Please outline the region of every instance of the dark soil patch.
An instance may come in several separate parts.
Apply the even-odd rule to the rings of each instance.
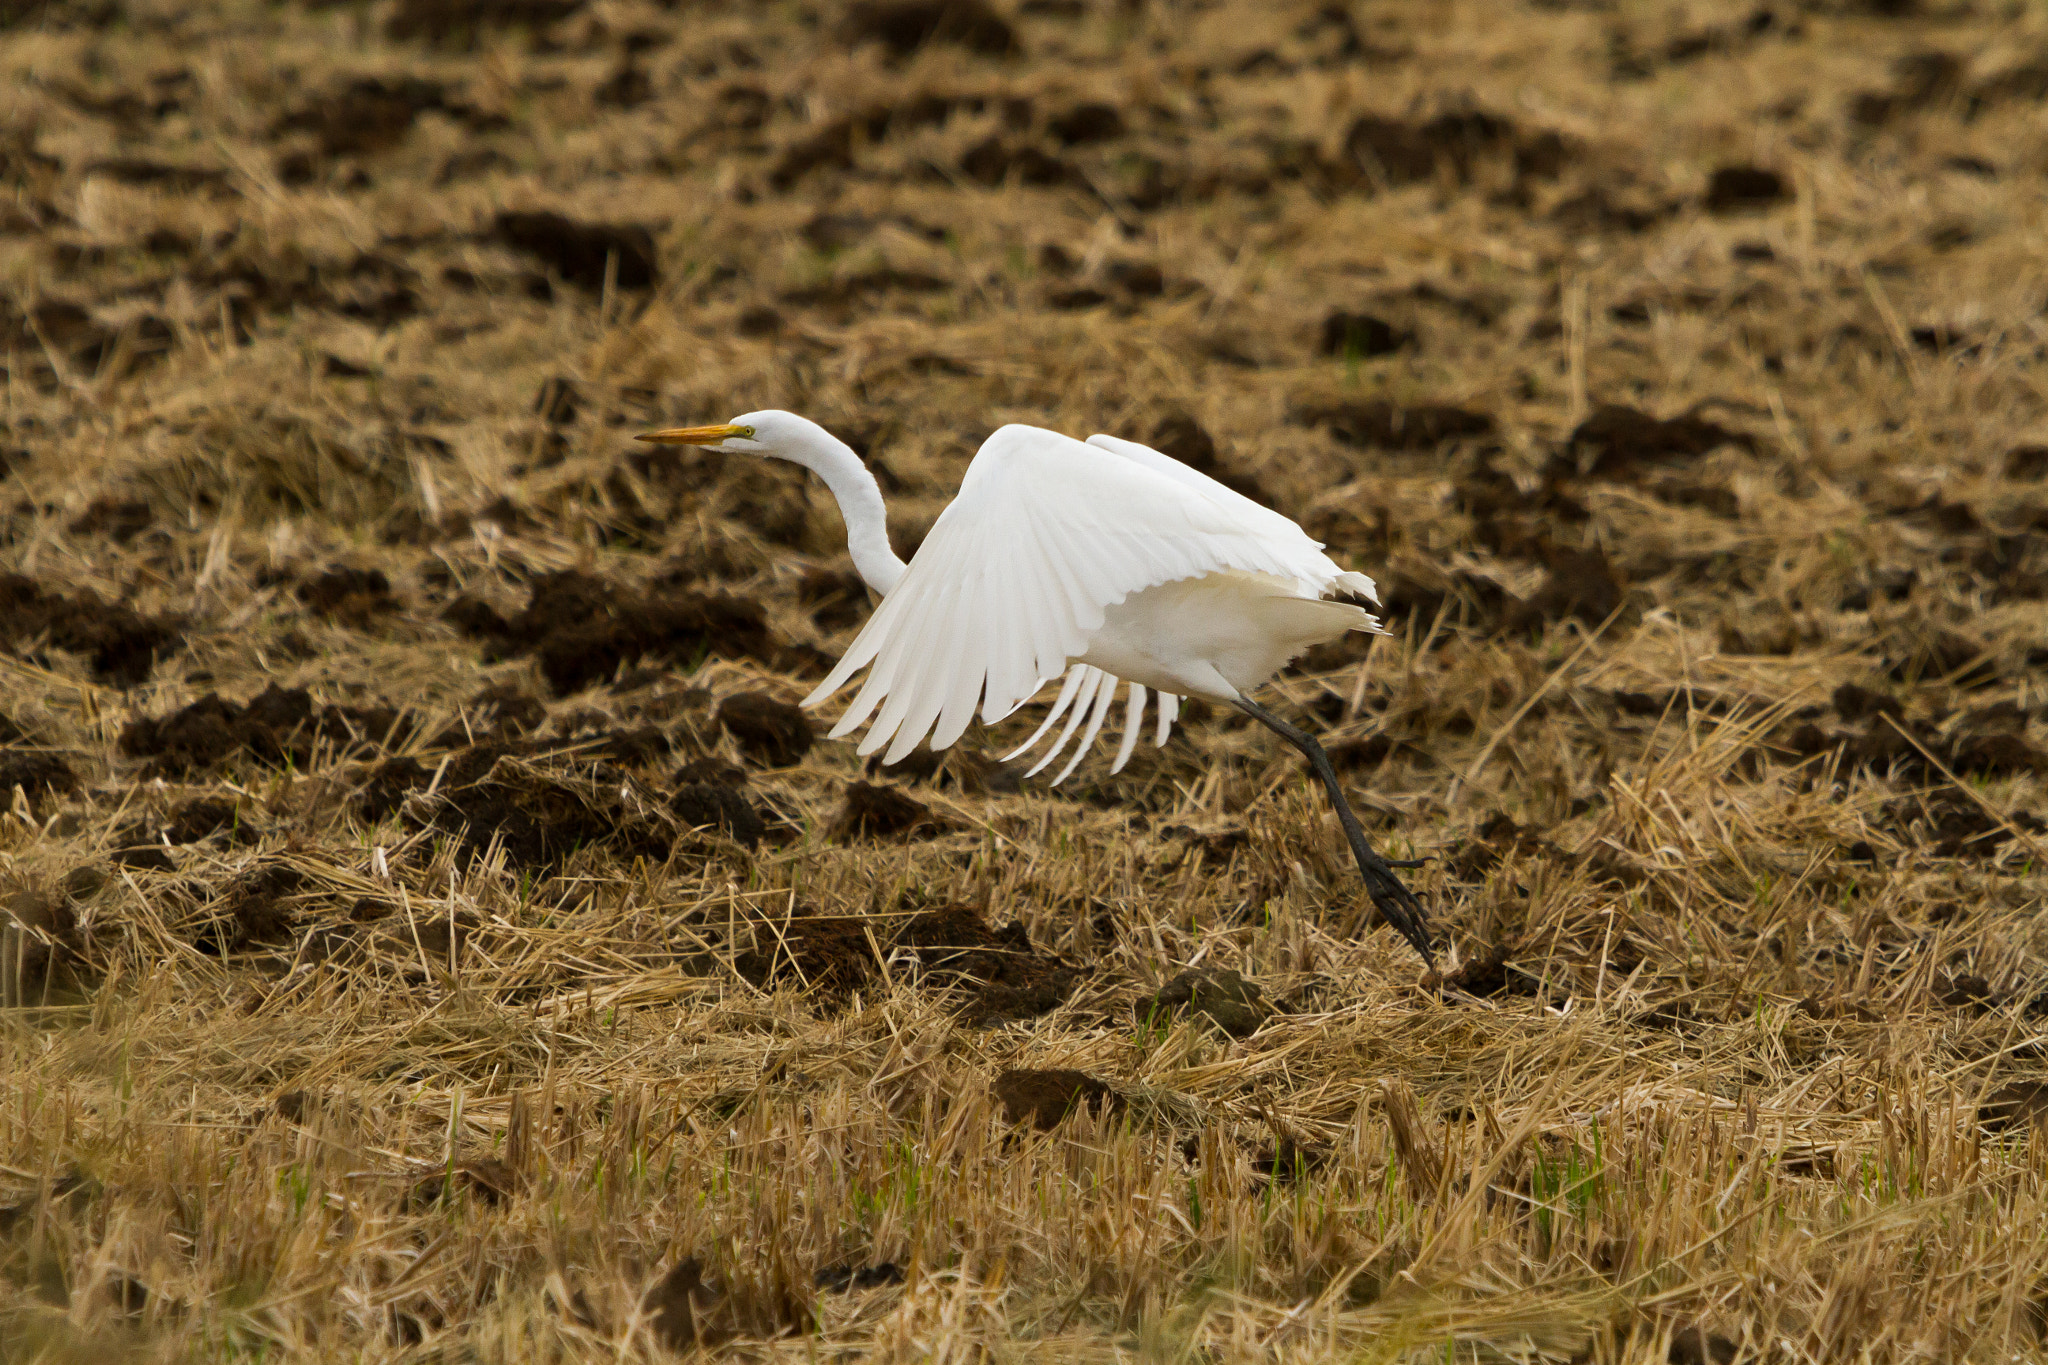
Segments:
[[[175,334],[164,318],[146,313],[116,327],[100,320],[85,305],[66,299],[46,298],[23,313],[0,301],[0,341],[19,354],[9,357],[15,373],[31,376],[40,387],[54,387],[57,377],[56,362],[65,365],[77,379],[114,378],[162,358],[174,342]]]
[[[1148,439],[1151,447],[1255,501],[1269,505],[1270,496],[1257,479],[1227,466],[1221,458],[1214,438],[1200,422],[1187,412],[1167,412],[1155,425]]]
[[[1977,640],[1924,618],[1901,620],[1882,638],[1881,647],[1887,675],[1898,681],[1907,683],[1945,679],[1958,686],[1981,686],[1996,681],[1999,671],[1990,651]]]
[[[1599,624],[1623,602],[1625,586],[1601,549],[1578,550],[1554,545],[1547,548],[1548,576],[1526,603],[1508,613],[1507,623],[1510,629],[1523,630],[1540,623],[1576,618],[1589,624]]]
[[[1050,1131],[1077,1109],[1085,1108],[1098,1113],[1120,1111],[1124,1101],[1106,1083],[1081,1071],[1062,1069],[1035,1070],[1013,1069],[1001,1072],[992,1083],[991,1092],[1009,1120],[1017,1126],[1029,1125],[1043,1131]]]
[[[1503,157],[1516,150],[1518,132],[1511,119],[1478,108],[1443,113],[1418,122],[1367,114],[1354,122],[1344,142],[1345,170],[1369,187],[1388,188],[1434,178],[1442,170],[1461,182],[1470,180],[1482,159]],[[1543,149],[1530,144],[1540,158]]]
[[[832,837],[839,840],[929,838],[943,832],[946,826],[929,807],[906,795],[897,787],[858,782],[846,785],[843,806],[831,829]]]
[[[814,567],[806,570],[797,587],[798,598],[809,610],[813,621],[821,630],[835,631],[852,627],[866,615],[869,601],[866,586],[857,574],[850,570],[837,570]]]
[[[1025,186],[1048,187],[1064,184],[1074,177],[1072,169],[1060,158],[1034,144],[993,134],[971,146],[962,156],[959,165],[962,174],[979,184],[995,189],[1011,179]],[[1098,296],[1098,301],[1106,301],[1106,296]]]
[[[155,523],[155,509],[145,500],[102,497],[95,499],[67,528],[71,535],[100,535],[124,545]]]
[[[1098,101],[1085,101],[1053,114],[1046,121],[1047,131],[1065,146],[1089,145],[1113,140],[1125,135],[1128,128],[1121,111],[1114,105]]]
[[[2010,1083],[1989,1094],[1978,1108],[1978,1122],[1990,1131],[2003,1132],[2048,1123],[2048,1082],[2030,1080]]]
[[[1016,30],[984,0],[857,0],[846,9],[837,34],[846,43],[880,42],[895,58],[905,57],[927,43],[947,43],[987,56],[1006,56],[1018,50]]]
[[[647,1312],[656,1339],[670,1351],[683,1352],[704,1344],[697,1320],[697,1299],[711,1300],[714,1292],[703,1283],[701,1261],[692,1255],[678,1261],[647,1289],[642,1300],[642,1309]]]
[[[208,906],[209,915],[198,924],[192,941],[201,951],[220,956],[251,948],[290,941],[311,883],[304,873],[287,863],[270,862],[235,877]]]
[[[2020,445],[2007,450],[2002,461],[2002,471],[2005,478],[2016,481],[2041,481],[2048,478],[2048,446],[2038,445]]]
[[[481,34],[493,28],[540,28],[557,22],[581,10],[586,0],[401,0],[385,21],[386,36],[400,41],[419,40],[466,50],[474,49]]]
[[[1990,1011],[2002,1003],[1999,993],[1995,991],[1986,978],[1976,974],[1962,974],[1949,977],[1939,985],[1934,994],[1936,1003],[1945,1008],[1981,1015]]]
[[[1740,1349],[1735,1341],[1698,1325],[1688,1325],[1675,1330],[1667,1351],[1667,1365],[1734,1365],[1740,1357]]]
[[[411,823],[457,835],[472,852],[483,853],[496,844],[511,866],[551,872],[581,847],[604,845],[622,860],[665,861],[672,849],[674,832],[657,798],[623,772],[603,762],[582,764],[548,758],[542,744],[481,744],[452,754],[438,775],[411,758],[390,759],[373,770],[356,800],[365,818],[378,821],[397,810]]]
[[[40,887],[20,886],[0,892],[0,923],[12,922],[31,932],[15,936],[12,952],[16,960],[9,963],[8,970],[18,973],[25,992],[52,988],[74,977],[83,964],[84,938],[77,914],[63,895]],[[4,1211],[0,1211],[0,1229],[5,1225]]]
[[[1035,950],[1022,923],[1014,922],[993,931],[976,910],[961,906],[947,906],[918,914],[903,929],[892,947],[913,956],[923,969],[925,984],[958,990],[967,997],[960,1015],[965,1023],[980,1024],[1003,1018],[1035,1017],[1057,1007],[1071,992],[1081,973],[1055,956]]]
[[[669,798],[669,809],[684,826],[714,828],[750,848],[756,847],[768,832],[767,823],[744,793],[723,782],[687,781],[679,783]]]
[[[1231,1037],[1250,1037],[1274,1011],[1264,1000],[1260,988],[1234,971],[1193,969],[1178,973],[1154,995],[1141,999],[1133,1007],[1140,1024],[1150,1026],[1165,1020],[1192,1014],[1204,1017]]]
[[[402,1205],[409,1211],[416,1212],[465,1193],[485,1205],[498,1207],[523,1189],[526,1182],[516,1170],[503,1161],[494,1157],[458,1163],[451,1169],[440,1171],[416,1181],[408,1190]]]
[[[1881,808],[1880,827],[1908,843],[1925,844],[1932,856],[1943,858],[1978,858],[1995,856],[2003,845],[2015,838],[2013,829],[2032,835],[2048,834],[2048,822],[2028,810],[2013,811],[2002,824],[1980,805],[1951,787],[1945,786],[1932,792],[1889,800]]]
[[[1901,718],[1905,715],[1903,705],[1898,699],[1854,683],[1845,683],[1838,686],[1831,695],[1831,705],[1840,717],[1848,722],[1887,714]]]
[[[141,843],[117,848],[109,853],[109,862],[115,867],[138,871],[173,872],[177,871],[177,863],[161,845],[149,843]]]
[[[1719,215],[1764,211],[1793,197],[1784,177],[1776,171],[1751,165],[1731,165],[1718,168],[1711,174],[1704,202],[1708,212]]]
[[[1326,315],[1322,323],[1317,350],[1321,355],[1365,359],[1391,354],[1414,342],[1414,332],[1396,326],[1374,315],[1337,310]]]
[[[926,987],[958,992],[962,1022],[975,1024],[1040,1015],[1058,1006],[1071,992],[1081,973],[1056,956],[1037,952],[1020,922],[992,930],[977,911],[965,906],[943,906],[892,924],[886,918],[797,920],[763,931],[754,949],[737,957],[734,965],[743,977],[764,990],[778,984],[799,984],[829,1007],[838,1008],[852,992],[881,977],[876,948],[890,959],[892,974],[914,966]]]
[[[32,656],[43,647],[53,647],[90,659],[95,674],[128,687],[146,681],[156,660],[179,640],[184,622],[176,617],[146,617],[125,606],[107,603],[87,589],[70,596],[47,591],[34,581],[20,575],[0,575],[0,638],[12,651]]]
[[[1349,445],[1392,450],[1430,450],[1450,440],[1485,436],[1495,429],[1492,415],[1443,404],[1398,405],[1384,400],[1336,400],[1307,400],[1294,405],[1289,419],[1301,424],[1328,427],[1335,438]]]
[[[474,598],[458,598],[442,615],[468,636],[493,641],[495,657],[534,654],[543,674],[558,694],[573,692],[613,676],[622,665],[645,659],[693,660],[710,653],[774,663],[780,658],[767,630],[765,609],[753,598],[680,592],[645,593],[572,570],[536,579],[527,607],[509,622]]]
[[[518,739],[541,727],[547,720],[547,704],[512,683],[500,683],[482,689],[468,699],[459,720],[445,729],[434,741],[439,747],[466,747],[482,742]]]
[[[1441,989],[1447,994],[1460,993],[1478,998],[1505,995],[1546,998],[1556,991],[1554,987],[1547,989],[1541,978],[1511,963],[1516,950],[1513,945],[1498,944],[1489,947],[1442,978]]]
[[[266,763],[308,763],[322,742],[340,750],[397,743],[410,736],[415,721],[411,714],[389,707],[315,706],[306,689],[281,689],[274,684],[243,706],[211,693],[167,716],[134,720],[124,728],[118,744],[123,755],[150,760],[146,772],[153,776],[177,776],[211,767],[245,752]]]
[[[1929,50],[1905,54],[1892,62],[1893,86],[1888,90],[1867,90],[1855,94],[1848,103],[1851,121],[1866,127],[1878,127],[1899,116],[1954,100],[1961,94],[1966,68],[1962,60],[1949,53]]]
[[[761,691],[730,696],[717,708],[716,719],[734,739],[747,758],[761,766],[773,768],[795,766],[810,750],[815,739],[809,720],[801,708]]]
[[[1526,860],[1569,861],[1569,855],[1543,836],[1542,832],[1526,828],[1505,813],[1496,811],[1476,830],[1472,841],[1463,845],[1445,862],[1446,870],[1460,881],[1479,881],[1509,857]]]
[[[659,278],[655,243],[649,230],[641,225],[580,222],[552,212],[505,212],[498,214],[492,229],[497,240],[535,257],[568,282],[595,294],[604,288],[609,270],[615,288],[636,290],[651,287]]]
[[[162,830],[164,841],[178,845],[196,843],[216,833],[226,832],[234,843],[253,843],[259,836],[254,824],[243,819],[235,803],[221,799],[201,798],[183,804],[174,811]]]
[[[400,609],[404,604],[393,595],[389,579],[381,569],[335,566],[300,585],[294,594],[312,610],[353,628],[362,629],[373,623],[378,617]]]
[[[404,141],[421,112],[448,108],[446,88],[438,82],[409,76],[390,79],[357,78],[287,114],[276,126],[277,133],[309,132],[315,135],[320,152],[327,156],[362,156],[386,151]]]
[[[66,795],[78,789],[78,777],[67,761],[55,753],[10,748],[0,752],[0,805],[4,805],[18,786],[31,802],[45,795]]]
[[[904,1284],[906,1277],[903,1269],[891,1261],[860,1267],[842,1265],[820,1269],[814,1279],[815,1287],[826,1292],[841,1293]]]
[[[1694,409],[1665,420],[1625,405],[1600,405],[1572,431],[1565,448],[1552,460],[1552,473],[1595,479],[1624,480],[1634,478],[1643,463],[1696,458],[1722,445],[1733,444],[1754,451],[1754,438],[1702,419]]]

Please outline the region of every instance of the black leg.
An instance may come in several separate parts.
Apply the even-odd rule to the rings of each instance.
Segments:
[[[1283,737],[1306,757],[1328,791],[1371,898],[1383,917],[1415,947],[1428,968],[1435,969],[1424,913],[1413,894],[1390,869],[1418,866],[1420,859],[1389,863],[1371,848],[1363,830],[1342,789],[1335,770],[1322,746],[1308,733],[1284,721],[1248,698],[1240,697],[1232,704]]]

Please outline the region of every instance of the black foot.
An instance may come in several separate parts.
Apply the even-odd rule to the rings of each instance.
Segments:
[[[1392,867],[1417,867],[1427,860],[1417,859],[1390,863],[1372,849],[1342,789],[1340,781],[1323,748],[1311,735],[1280,719],[1248,698],[1240,697],[1233,704],[1286,739],[1308,759],[1329,794],[1372,901],[1384,919],[1410,942],[1432,972],[1435,968],[1424,911],[1412,892],[1393,874]]]

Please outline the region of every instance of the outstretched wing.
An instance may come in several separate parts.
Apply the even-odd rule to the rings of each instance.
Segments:
[[[1225,570],[1263,573],[1299,584],[1303,596],[1319,596],[1341,573],[1298,526],[1231,493],[1227,499],[1136,457],[1041,429],[1011,424],[990,435],[970,465],[959,494],[927,535],[908,568],[829,675],[804,702],[816,706],[867,667],[870,672],[832,734],[841,737],[874,717],[858,751],[865,755],[888,745],[883,761],[893,764],[930,734],[933,748],[947,748],[964,731],[978,704],[986,721],[1007,716],[1085,652],[1108,607],[1149,586]],[[1109,699],[1099,673],[1085,709],[1094,716],[1089,739],[1107,712]]]
[[[1090,727],[1051,785],[1058,786],[1082,760],[1112,708],[1117,678],[1089,665],[1076,663],[1069,668],[1066,680],[1043,722],[1023,744],[1003,757],[1008,762],[1033,749],[1071,707],[1071,716],[1046,753],[1023,775],[1032,777],[1055,761],[1085,717]],[[1129,684],[1124,733],[1110,770],[1113,775],[1123,769],[1134,750],[1141,730],[1148,697],[1153,698],[1156,708],[1154,747],[1164,746],[1170,736],[1171,727],[1178,714],[1179,696],[1154,690],[1134,682]]]

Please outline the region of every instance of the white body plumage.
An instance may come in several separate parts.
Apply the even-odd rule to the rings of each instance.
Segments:
[[[840,503],[856,568],[883,602],[805,705],[816,706],[868,670],[833,736],[870,726],[858,749],[894,764],[925,740],[939,750],[957,741],[977,710],[989,722],[1007,717],[1054,679],[1066,678],[1050,715],[1017,754],[1033,749],[1064,715],[1066,723],[1031,772],[1045,768],[1085,726],[1057,783],[1088,751],[1112,710],[1119,681],[1128,685],[1125,726],[1114,767],[1128,761],[1152,703],[1155,743],[1164,744],[1183,695],[1232,703],[1312,645],[1378,625],[1368,611],[1327,597],[1341,591],[1378,601],[1370,578],[1340,569],[1296,523],[1155,450],[1103,434],[1084,442],[1040,428],[1008,424],[987,438],[957,493],[907,566],[888,548],[880,489],[855,454],[813,422],[786,412],[762,411],[716,426],[653,433],[642,439],[746,451],[791,460],[819,473]]]

